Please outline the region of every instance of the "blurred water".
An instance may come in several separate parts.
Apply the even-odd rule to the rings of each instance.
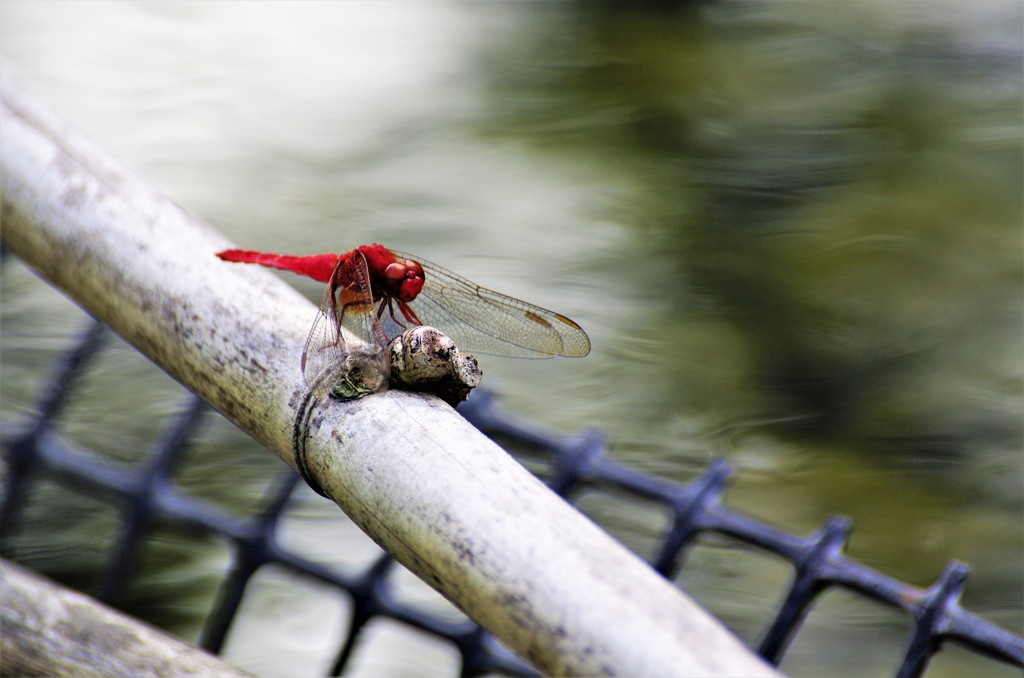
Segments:
[[[620,459],[668,478],[687,478],[713,454],[725,454],[741,468],[732,503],[792,531],[811,530],[835,512],[855,519],[854,556],[913,583],[928,584],[954,556],[975,566],[967,605],[1018,634],[1024,630],[1022,420],[1022,14],[1020,3],[746,2],[645,3],[65,3],[8,1],[0,5],[0,46],[29,86],[75,124],[244,247],[295,252],[338,251],[373,240],[424,256],[489,287],[558,310],[587,328],[595,352],[583,361],[515,361],[483,357],[485,384],[500,391],[508,409],[556,430],[604,427]],[[3,408],[5,418],[27,405],[41,370],[75,330],[65,303],[14,266],[3,274]],[[176,407],[171,382],[140,363],[126,393],[123,349],[98,376],[69,427],[116,458],[145,446],[147,421]],[[902,637],[901,621],[869,605],[816,613],[815,642],[798,643],[782,668],[797,675],[887,673],[890,659],[861,651]],[[756,636],[786,577],[773,567],[710,543],[680,578],[685,586],[747,638]],[[240,435],[215,423],[187,473],[194,491],[240,509],[254,502],[276,462],[237,451]],[[257,641],[232,643],[229,657],[266,675],[290,673],[307,648],[309,609],[293,605],[283,617],[273,575],[247,629],[281,619],[298,634],[294,654],[268,659]],[[629,543],[644,549],[660,521],[611,503],[584,506]],[[165,585],[214,580],[223,555],[192,556],[166,539],[175,567],[152,568]],[[292,529],[322,557],[338,561],[338,540],[314,537],[340,529],[314,500]],[[160,599],[139,590],[183,634],[203,606]],[[937,675],[994,670],[956,658],[936,666]],[[70,535],[38,536],[39,553],[69,550]],[[450,671],[450,657],[435,666],[391,666],[389,671],[430,675]],[[389,672],[369,654],[359,665],[366,674]],[[319,300],[317,287],[291,276],[288,281]],[[848,654],[821,651],[844,644]]]

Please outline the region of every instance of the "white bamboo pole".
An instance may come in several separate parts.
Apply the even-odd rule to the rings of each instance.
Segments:
[[[380,545],[542,672],[550,674],[662,676],[728,675],[759,676],[777,675],[710,615],[545,486],[443,402],[432,397],[391,391],[348,403],[324,401],[311,413],[306,450],[310,471],[329,496]],[[30,97],[9,77],[3,74],[0,134],[4,243],[38,273],[288,463],[293,463],[292,424],[305,389],[298,361],[315,308],[276,276],[255,267],[226,266],[213,253],[231,245],[224,237],[155,190]]]
[[[0,561],[0,674],[7,676],[127,676],[141,677],[186,676],[237,678],[249,675],[213,656],[191,646],[120,612],[111,609],[80,593],[69,590],[4,560]]]

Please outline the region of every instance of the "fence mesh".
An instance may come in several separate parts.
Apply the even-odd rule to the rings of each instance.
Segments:
[[[339,642],[331,672],[344,672],[368,623],[383,617],[452,642],[461,659],[461,673],[468,676],[485,674],[534,675],[533,671],[475,624],[429,613],[398,598],[387,582],[397,564],[385,554],[357,573],[345,575],[280,543],[277,528],[299,485],[297,475],[287,467],[271,486],[260,511],[240,518],[205,500],[185,494],[175,485],[173,474],[202,420],[214,414],[190,393],[176,415],[171,417],[148,458],[138,466],[115,464],[57,434],[56,426],[78,380],[107,342],[108,331],[97,322],[63,356],[34,407],[15,422],[5,422],[0,434],[7,462],[0,512],[0,544],[6,544],[34,484],[46,479],[117,504],[118,526],[94,594],[103,601],[116,601],[131,578],[144,540],[155,525],[170,525],[223,540],[231,546],[231,564],[204,623],[200,646],[218,654],[240,609],[247,584],[265,565],[274,564],[342,591],[351,602],[348,630]],[[899,676],[923,675],[932,656],[950,642],[994,661],[1024,668],[1024,640],[963,609],[958,602],[968,574],[968,566],[952,561],[934,585],[922,590],[888,577],[844,555],[851,524],[835,517],[810,536],[795,536],[729,509],[722,497],[733,469],[723,459],[714,460],[694,482],[679,484],[649,477],[613,460],[599,431],[566,438],[549,435],[502,413],[493,394],[479,390],[458,410],[485,434],[544,456],[554,470],[547,482],[557,493],[571,501],[585,491],[610,491],[663,506],[672,516],[652,559],[652,566],[665,577],[674,577],[699,536],[716,535],[777,556],[793,566],[791,584],[755,651],[777,666],[814,603],[827,590],[842,589],[897,610],[909,619],[911,630],[894,673]]]

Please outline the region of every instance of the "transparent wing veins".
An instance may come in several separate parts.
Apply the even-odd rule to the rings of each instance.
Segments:
[[[302,359],[302,371],[307,384],[316,397],[325,397],[345,375],[350,363],[347,359],[353,347],[347,343],[342,327],[347,329],[364,342],[379,344],[384,334],[376,321],[368,268],[364,255],[354,251],[351,257],[340,259],[325,292],[324,297],[313,323],[304,348]],[[346,280],[351,281],[346,286],[339,283]],[[380,369],[387,370],[387,365],[383,364]],[[386,351],[383,358],[386,363]]]
[[[560,314],[482,287],[437,265],[411,255],[392,251],[399,259],[416,259],[424,268],[426,277],[423,289],[411,305],[423,323],[435,326],[453,338],[461,350],[516,357],[545,358],[557,356],[580,357],[590,353],[590,341],[586,334],[575,322]]]

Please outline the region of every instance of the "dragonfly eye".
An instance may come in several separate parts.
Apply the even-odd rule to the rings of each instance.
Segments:
[[[409,260],[400,263],[396,262],[389,264],[385,269],[383,274],[384,280],[384,287],[388,295],[396,298],[402,302],[409,302],[414,300],[418,295],[423,287],[424,277],[422,266],[417,262]]]
[[[401,283],[397,297],[401,302],[409,302],[414,300],[419,294],[423,286],[425,278],[423,268],[418,262],[411,260],[405,260],[402,265],[405,270],[405,278]]]
[[[389,264],[384,270],[384,278],[390,283],[397,283],[406,277],[407,266],[398,262]]]

